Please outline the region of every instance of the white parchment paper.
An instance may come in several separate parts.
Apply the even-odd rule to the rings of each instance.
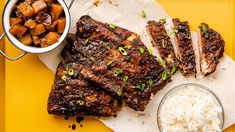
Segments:
[[[197,78],[189,77],[183,77],[179,71],[174,76],[172,82],[168,84],[164,89],[157,93],[154,97],[149,103],[145,111],[143,112],[137,112],[127,107],[123,107],[116,118],[101,118],[100,120],[108,127],[118,132],[127,132],[131,131],[140,132],[157,132],[158,130],[156,118],[157,109],[160,101],[167,91],[176,86],[185,83],[197,83],[206,86],[212,90],[219,98],[223,105],[225,113],[225,119],[224,128],[225,128],[235,123],[235,63],[232,59],[225,55],[221,62],[218,66],[216,72],[206,78],[198,74]],[[167,24],[171,17],[165,12],[165,11],[161,5],[154,0],[100,0],[101,2],[96,6],[93,4],[95,0],[75,0],[75,2],[70,10],[71,14],[71,27],[70,32],[75,34],[76,28],[76,23],[81,16],[85,15],[89,15],[95,19],[104,22],[109,22],[138,33],[147,47],[151,47],[151,41],[146,31],[145,27],[148,20],[157,20],[161,18],[167,18]],[[60,53],[64,45],[63,44],[55,50],[48,53],[39,55],[39,57],[44,64],[54,72],[56,71],[56,68],[61,59]],[[192,36],[195,47],[195,51],[198,51],[197,46],[197,34],[192,32]],[[143,10],[146,12],[147,16],[145,19],[140,16],[140,12]],[[158,56],[157,52],[153,47],[153,54]],[[65,0],[67,4],[71,0]],[[171,28],[170,23],[166,26]]]

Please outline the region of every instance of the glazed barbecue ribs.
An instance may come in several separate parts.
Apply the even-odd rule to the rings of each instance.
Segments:
[[[98,116],[115,116],[122,105],[122,100],[124,100],[128,106],[137,111],[143,111],[150,100],[152,95],[156,94],[160,90],[170,81],[170,77],[166,71],[158,62],[155,56],[151,55],[137,34],[112,24],[102,23],[93,19],[88,16],[82,16],[77,23],[77,33],[68,37],[67,41],[68,43],[65,47],[62,52],[63,61],[58,65],[57,72],[55,76],[55,80],[48,100],[48,112],[52,114],[72,116],[76,115],[83,116],[89,115]]]
[[[216,70],[216,67],[219,62],[219,61],[223,55],[224,51],[224,47],[225,43],[221,35],[217,32],[209,27],[207,24],[204,23],[203,22],[199,28],[199,38],[200,56],[200,65],[202,74],[206,76],[212,73]]]
[[[164,26],[165,22],[166,22],[165,19],[161,19],[157,22],[158,21],[149,21],[147,26],[146,27],[149,34],[152,39],[153,43],[159,52],[160,56],[165,63],[167,69],[172,75],[179,67],[179,62],[175,55],[173,46],[170,40],[170,38],[167,34],[166,30]]]
[[[54,85],[52,86],[52,90],[49,96],[48,103],[48,113],[51,114],[71,116],[84,116],[88,115],[99,116],[116,116],[117,112],[120,108],[121,104],[120,100],[114,98],[109,95],[104,91],[102,91],[96,86],[83,79],[79,72],[80,68],[78,62],[84,61],[81,55],[79,59],[77,55],[77,58],[70,58],[70,60],[65,60],[61,62],[58,66],[57,71],[55,78]]]
[[[180,68],[182,72],[183,75],[188,75],[192,74],[196,75],[196,66],[195,55],[192,42],[191,35],[188,23],[187,21],[181,22],[178,18],[174,18],[173,20],[172,18],[174,29],[175,37],[177,44],[176,44],[178,48],[179,55],[178,55],[180,62]]]
[[[51,92],[48,101],[48,110],[49,114],[65,115],[70,116],[85,116],[89,115],[96,116],[116,116],[122,105],[122,102],[125,101],[126,105],[137,111],[144,111],[152,96],[164,87],[167,83],[171,81],[172,72],[180,68],[184,75],[196,74],[196,68],[195,55],[190,32],[189,26],[187,22],[181,22],[176,18],[172,20],[178,54],[174,53],[174,48],[170,39],[164,26],[165,21],[148,21],[147,29],[162,59],[166,62],[164,68],[162,63],[154,56],[148,50],[141,40],[139,36],[135,33],[112,24],[104,23],[95,20],[89,16],[85,15],[80,18],[77,23],[77,30],[76,34],[67,36],[67,43],[62,52],[63,59],[58,66]],[[215,71],[216,66],[223,54],[224,50],[224,42],[220,34],[212,29],[206,24],[202,23],[199,29],[199,38],[201,71],[205,76]]]
[[[64,52],[64,56],[76,56],[78,53],[88,60],[94,62],[90,64],[81,63],[82,69],[80,73],[85,79],[90,81],[99,86],[113,96],[120,97],[125,99],[127,105],[135,110],[139,111],[143,111],[148,103],[152,95],[163,88],[170,79],[167,73],[164,68],[160,65],[154,56],[150,54],[145,46],[141,41],[138,35],[132,32],[112,24],[108,24],[97,21],[88,16],[84,16],[80,18],[77,24],[77,39],[70,48],[70,50],[64,50],[69,52]]]

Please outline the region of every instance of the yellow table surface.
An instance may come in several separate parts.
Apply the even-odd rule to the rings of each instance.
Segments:
[[[73,131],[68,126],[76,122],[74,118],[67,121],[62,117],[59,117],[48,115],[46,108],[47,104],[47,99],[54,76],[52,72],[38,59],[37,55],[30,54],[17,61],[11,62],[0,57],[0,104],[0,131],[5,129],[6,132],[66,132]],[[234,33],[234,8],[233,10],[234,5],[233,0],[162,0],[158,0],[165,8],[172,17],[177,17],[183,20],[188,20],[193,30],[197,30],[197,26],[202,22],[207,22],[212,27],[219,31],[225,39],[226,43],[225,49],[227,54],[235,59],[235,46],[234,42],[235,37],[233,37]],[[101,132],[107,132],[112,131],[96,119],[92,118],[86,118],[86,120],[82,123],[84,127],[77,127],[76,131],[83,132],[88,132],[92,131]],[[22,52],[18,50],[6,40],[5,43],[5,51],[13,57]],[[233,126],[224,131],[227,132],[235,132],[235,126]],[[0,1],[0,9],[3,10],[3,3]],[[4,107],[4,92],[5,94],[5,110]],[[4,47],[0,46],[1,50]],[[5,87],[4,84],[4,79],[5,81]],[[5,116],[5,122],[4,119],[4,114]]]

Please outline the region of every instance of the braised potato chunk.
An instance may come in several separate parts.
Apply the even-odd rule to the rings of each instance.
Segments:
[[[36,45],[40,44],[40,38],[37,36],[32,36],[34,44]]]
[[[45,9],[46,7],[47,9],[47,4],[43,1],[45,0],[39,0],[35,1],[32,5],[33,8],[36,14],[37,13],[40,11]]]
[[[56,24],[57,26],[58,20],[54,21],[51,25],[47,26],[46,25],[46,29],[50,31],[54,31]]]
[[[63,33],[64,29],[65,29],[66,21],[65,17],[58,19],[57,28],[57,30],[59,33]]]
[[[27,30],[28,29],[24,26],[20,24],[16,24],[12,26],[10,30],[10,33],[19,37],[22,37],[24,35]]]
[[[49,46],[57,42],[63,33],[66,25],[66,17],[63,8],[58,1],[59,0],[18,0],[12,10],[10,16],[10,26],[9,32],[13,35],[23,44],[29,46],[34,46],[39,48],[43,48],[44,47]]]
[[[35,35],[39,35],[45,32],[46,32],[46,31],[43,24],[39,24],[35,26],[36,27],[30,30],[30,34]]]
[[[18,37],[19,41],[25,45],[30,45],[33,41],[30,34],[28,33],[22,36],[23,37]]]
[[[55,43],[59,40],[60,36],[57,32],[49,32],[42,41],[42,42],[41,46],[44,47],[51,45]]]
[[[33,16],[35,13],[34,9],[32,7],[29,3],[25,1],[26,2],[24,2],[17,6],[17,8],[24,16],[29,17]]]
[[[55,20],[56,18],[57,20],[63,11],[63,7],[59,4],[52,4],[51,11],[55,16]]]
[[[22,19],[20,18],[10,18],[10,24],[11,26],[15,24],[21,24],[22,23]]]
[[[35,28],[37,24],[34,20],[30,19],[26,21],[25,20],[24,26],[25,26],[31,29]]]

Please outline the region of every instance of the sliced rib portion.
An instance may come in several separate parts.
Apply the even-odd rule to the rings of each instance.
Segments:
[[[179,66],[179,62],[175,55],[173,46],[170,40],[170,38],[167,34],[166,30],[164,26],[165,20],[163,19],[158,22],[154,21],[149,21],[147,27],[147,29],[153,41],[153,43],[158,50],[161,57],[165,62],[167,70],[173,74],[173,72],[175,72],[176,68],[177,70]]]
[[[172,19],[174,27],[175,37],[177,44],[177,45],[179,52],[180,68],[182,72],[183,75],[187,75],[192,74],[196,75],[196,70],[195,55],[192,43],[191,35],[189,26],[187,21],[183,22],[179,22],[181,21],[177,18],[173,18],[175,19]]]
[[[158,91],[163,88],[170,79],[167,74],[163,67],[159,64],[155,57],[149,54],[147,49],[140,39],[138,35],[132,32],[122,28],[116,26],[111,24],[105,24],[97,21],[88,16],[84,16],[80,18],[77,24],[77,41],[72,45],[71,52],[69,53],[64,53],[65,57],[68,54],[75,56],[80,53],[86,60],[92,61],[92,64],[87,64],[81,63],[82,68],[81,73],[84,77],[86,79],[91,81],[100,87],[114,96],[121,96],[126,100],[126,104],[135,110],[143,111],[148,103],[152,94],[154,94]]]
[[[225,43],[221,35],[216,31],[210,28],[209,28],[208,24],[203,23],[202,22],[200,27],[199,25],[199,38],[200,56],[200,65],[202,74],[206,76],[212,73],[216,70],[216,67],[219,62],[219,61],[221,58],[223,56]]]
[[[77,56],[75,60],[74,56],[69,59],[71,60],[66,60],[60,63],[58,66],[53,87],[48,100],[48,113],[51,114],[71,116],[84,116],[88,115],[99,116],[116,116],[117,112],[121,106],[120,100],[116,99],[108,94],[104,91],[100,90],[100,88],[83,79],[80,73],[79,75],[80,70],[80,66],[79,62],[90,63],[88,62],[84,62],[83,56]]]

